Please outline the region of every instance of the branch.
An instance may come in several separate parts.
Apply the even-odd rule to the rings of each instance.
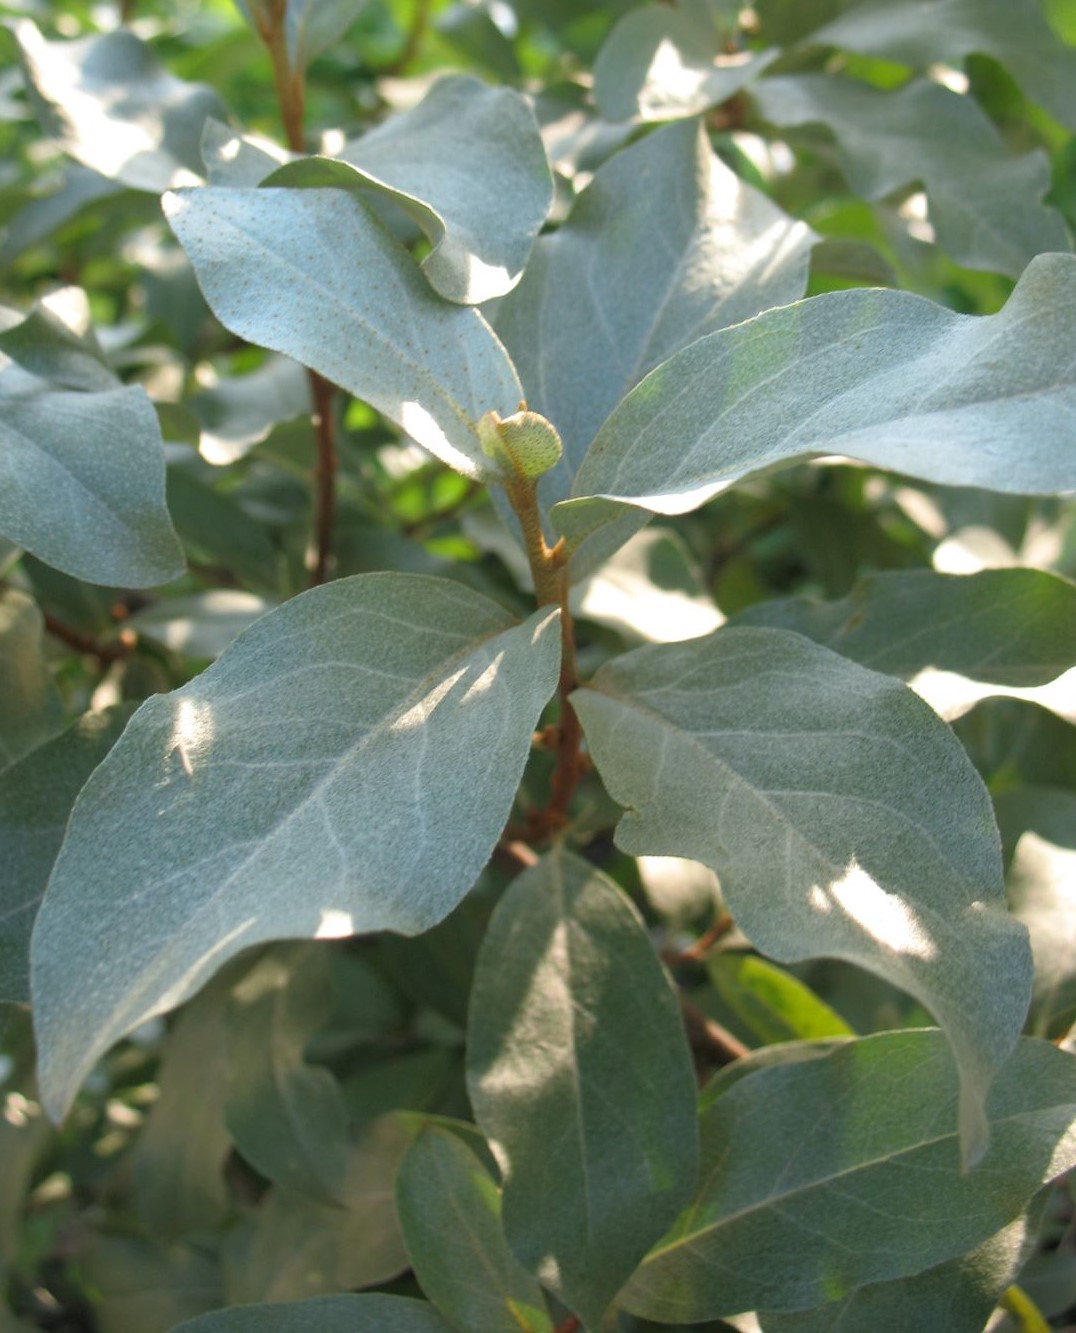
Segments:
[[[81,654],[95,658],[102,668],[114,662],[129,657],[134,650],[136,637],[130,629],[121,632],[119,639],[114,642],[103,642],[72,627],[45,610],[42,616],[46,630],[54,637]]]
[[[746,1057],[752,1053],[750,1049],[717,1021],[712,1019],[681,994],[680,1003],[690,1044],[694,1050],[706,1052],[716,1059],[717,1064],[725,1065]]]

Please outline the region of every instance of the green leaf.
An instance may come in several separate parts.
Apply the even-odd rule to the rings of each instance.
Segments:
[[[623,516],[625,503],[668,515],[688,512],[744,477],[832,452],[926,480],[1019,494],[1042,494],[1076,489],[1076,461],[1069,422],[1076,400],[1076,370],[1068,351],[1076,336],[1076,256],[1044,254],[1031,264],[1002,311],[987,317],[960,316],[911,293],[859,289],[819,296],[701,338],[658,367],[624,399],[601,428],[574,483],[575,500],[555,510],[554,523],[576,540]]]
[[[764,1333],[906,1333],[910,1329],[944,1329],[946,1333],[982,1333],[1003,1291],[1016,1279],[1035,1242],[1035,1220],[1024,1214],[972,1252],[919,1274],[885,1283],[872,1283],[860,1288],[840,1302],[826,1304],[814,1310],[793,1314],[764,1314],[759,1318]],[[1041,1208],[1033,1208],[1033,1214],[1041,1213]]]
[[[71,727],[26,754],[0,774],[0,863],[6,868],[0,884],[0,999],[25,1004],[29,999],[29,950],[32,925],[63,837],[72,806],[82,786],[118,738],[132,712],[132,706],[120,706],[97,713],[87,713]],[[17,701],[19,694],[6,692],[0,682],[0,699]],[[10,734],[0,729],[0,737],[10,741]]]
[[[133,189],[158,193],[175,185],[191,184],[202,176],[200,140],[205,118],[227,119],[227,111],[217,94],[205,85],[186,83],[167,72],[149,47],[127,29],[66,41],[46,41],[32,21],[23,19],[14,26],[29,92],[43,126],[74,157],[94,170]]]
[[[232,463],[248,454],[254,445],[265,439],[278,422],[309,416],[311,409],[309,377],[303,367],[286,357],[270,356],[262,365],[250,373],[222,378],[188,400],[187,405],[197,414],[202,426],[199,451],[208,462],[218,466]]]
[[[1041,203],[1050,185],[1049,160],[1039,150],[1016,157],[1008,153],[997,129],[971,97],[960,95],[927,78],[890,92],[832,74],[779,76],[759,82],[752,92],[762,116],[784,129],[814,124],[826,125],[836,139],[841,166],[852,188],[865,199],[878,200],[911,183],[920,181],[928,197],[930,222],[936,232],[938,245],[958,264],[1017,277],[1037,253],[1070,249],[1061,215]]]
[[[769,626],[798,632],[861,664],[905,680],[948,719],[961,714],[986,695],[1047,684],[1076,663],[1076,585],[1040,569],[988,569],[965,577],[920,570],[867,575],[858,581],[849,596],[831,603],[791,597],[758,604],[734,618],[737,625]]]
[[[0,593],[0,772],[61,730],[64,722],[63,707],[47,666],[43,649],[43,618],[33,600],[17,589],[2,589]]]
[[[507,415],[517,409],[522,391],[506,353],[477,310],[450,305],[431,292],[414,261],[354,195],[341,189],[225,189],[212,187],[168,194],[163,201],[166,215],[191,260],[208,303],[222,324],[241,337],[291,356],[375,407],[441,460],[470,477],[495,478],[497,474],[479,446],[475,421],[491,407]]]
[[[958,1080],[940,1033],[914,1030],[850,1041],[822,1058],[759,1070],[740,1080],[704,1109],[701,1120],[703,1186],[693,1203],[635,1274],[622,1296],[627,1309],[659,1320],[692,1322],[748,1309],[795,1311],[842,1298],[859,1285],[915,1274],[970,1251],[1016,1218],[1040,1187],[1076,1162],[1076,1062],[1049,1044],[1024,1038],[991,1089],[987,1110],[992,1147],[978,1169],[962,1171],[956,1136],[944,1128],[954,1122]]]
[[[422,267],[434,288],[449,301],[475,303],[504,295],[517,283],[553,201],[553,182],[534,114],[526,100],[510,88],[493,88],[472,77],[460,75],[439,79],[416,107],[389,119],[343,148],[339,158],[357,168],[367,183],[398,204],[422,229],[433,246]]]
[[[258,621],[202,675],[172,694],[148,699],[80,797],[34,932],[32,968],[42,1084],[51,1115],[61,1116],[98,1055],[142,1021],[177,1005],[238,950],[266,940],[336,936],[385,929],[417,934],[446,915],[474,881],[500,835],[524,766],[537,717],[555,687],[559,665],[557,614],[541,610],[520,626],[500,607],[452,581],[387,573],[352,577],[309,591]]]
[[[171,650],[195,659],[212,659],[220,655],[240,633],[273,608],[274,604],[253,594],[233,589],[220,588],[186,597],[163,600],[128,617],[123,625]]]
[[[96,202],[122,193],[122,186],[78,164],[70,163],[58,188],[33,198],[11,218],[6,219],[0,246],[0,265],[7,267],[26,250],[42,241],[74,218],[85,217]]]
[[[1076,130],[1076,52],[1064,44],[1050,26],[1036,0],[904,0],[862,0],[850,10],[813,34],[812,42],[837,46],[923,69],[942,62],[957,61],[972,53],[988,54],[1010,71],[1027,97],[1047,109],[1057,120]]]
[[[304,1053],[309,1040],[331,1017],[335,1002],[324,949],[308,945],[268,954],[235,987],[227,1014],[228,1072],[227,1125],[238,1150],[266,1179],[322,1204],[338,1202],[346,1166],[348,1144],[344,1103],[337,1081],[328,1070],[306,1063]]]
[[[353,1146],[340,1189],[342,1207],[317,1204],[278,1187],[271,1189],[249,1221],[230,1232],[225,1245],[224,1264],[228,1301],[237,1305],[262,1301],[289,1301],[385,1282],[405,1271],[408,1263],[393,1204],[393,1183],[411,1138],[401,1118],[390,1115],[366,1128]]]
[[[196,1318],[176,1327],[172,1333],[452,1333],[452,1329],[430,1305],[415,1299],[379,1294],[363,1295],[335,1295],[294,1302],[247,1306],[219,1311]]]
[[[745,1026],[765,1044],[801,1039],[806,1040],[853,1035],[850,1027],[838,1014],[803,983],[787,972],[757,957],[729,952],[716,955],[706,964],[709,976],[718,993]]]
[[[171,1027],[156,1078],[159,1094],[135,1143],[133,1155],[134,1183],[139,1212],[154,1237],[167,1241],[220,1224],[229,1206],[229,1193],[223,1173],[232,1146],[223,1115],[229,1068],[223,1009],[234,977],[227,973],[191,1001]]]
[[[616,831],[617,844],[630,854],[681,855],[700,860],[718,872],[729,911],[756,948],[783,963],[824,956],[850,960],[905,989],[933,1011],[953,1044],[962,1074],[961,1134],[970,1159],[985,1149],[983,1100],[991,1079],[1013,1048],[1027,1011],[1032,971],[1026,934],[1005,912],[999,842],[988,793],[950,730],[908,689],[787,631],[728,628],[687,643],[641,648],[606,665],[573,699],[597,767],[612,797],[627,809]]]
[[[167,582],[183,572],[183,556],[165,508],[165,470],[160,428],[150,400],[141,386],[119,387],[90,393],[58,390],[14,367],[0,370],[0,533],[48,563],[85,581],[139,588]]]
[[[635,9],[622,17],[602,47],[594,69],[594,94],[602,116],[613,122],[634,119],[657,121],[694,116],[723,102],[754,81],[780,54],[777,49],[730,54],[722,50],[720,35],[713,26],[690,13],[663,5]]]
[[[49,301],[38,301],[28,316],[16,325],[0,333],[0,351],[35,376],[51,382],[54,387],[89,391],[105,391],[118,387],[120,381],[107,365],[92,330],[78,331],[62,318]],[[87,323],[89,316],[88,298],[80,289],[67,289],[74,306],[84,307]]]
[[[421,1134],[400,1167],[396,1188],[397,1209],[411,1263],[423,1290],[457,1328],[497,1333],[553,1333],[539,1284],[521,1267],[508,1248],[501,1225],[501,1194],[495,1182],[472,1151],[454,1134],[430,1127]]]
[[[615,885],[581,859],[556,851],[519,877],[506,892],[493,917],[480,954],[471,1001],[468,1053],[468,1083],[476,1118],[503,1169],[503,1228],[515,1255],[589,1325],[598,1326],[604,1310],[647,1249],[683,1205],[692,1190],[695,1169],[694,1076],[676,1000],[636,911]]]
[[[615,405],[647,372],[698,337],[799,298],[805,289],[812,232],[737,178],[713,153],[700,126],[691,122],[657,131],[604,163],[578,199],[567,221],[554,234],[540,238],[521,284],[497,307],[496,326],[518,369],[529,407],[550,419],[565,445],[561,463],[539,483],[544,506],[566,497],[592,438]]]

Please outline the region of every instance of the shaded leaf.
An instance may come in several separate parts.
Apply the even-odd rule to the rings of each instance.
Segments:
[[[245,456],[258,443],[265,439],[276,423],[309,415],[311,408],[309,377],[305,369],[289,358],[271,355],[261,366],[247,374],[223,378],[188,400],[187,404],[197,415],[201,424],[200,454],[213,465],[227,465]]]
[[[0,590],[0,772],[60,731],[64,723],[63,707],[47,666],[43,649],[43,618],[33,600],[23,592],[10,588]]]
[[[345,1108],[338,1082],[328,1070],[305,1062],[305,1047],[312,1036],[331,1016],[335,1002],[324,949],[307,945],[265,956],[235,987],[226,1013],[228,1085],[225,1113],[228,1128],[240,1153],[267,1179],[315,1202],[336,1203],[345,1175],[348,1147]]]
[[[399,1117],[389,1116],[368,1127],[354,1142],[340,1190],[341,1207],[317,1204],[278,1187],[270,1190],[251,1219],[230,1234],[225,1247],[224,1265],[228,1303],[242,1304],[260,1301],[288,1301],[386,1282],[409,1266],[393,1203],[394,1180],[400,1164],[411,1138]]]
[[[149,586],[169,581],[183,572],[182,555],[165,506],[163,447],[157,417],[143,388],[133,386],[88,393],[55,390],[10,368],[0,373],[0,528],[5,536],[51,565],[86,581],[132,587]]]
[[[792,597],[761,603],[736,616],[735,624],[773,627],[796,631],[868,667],[901,677],[947,718],[959,715],[988,694],[1047,684],[1076,663],[1076,585],[1040,569],[988,569],[965,577],[920,570],[867,575],[858,581],[849,596],[831,603]]]
[[[613,122],[638,118],[644,121],[690,117],[720,104],[751,83],[779,56],[779,51],[725,53],[715,27],[695,14],[664,5],[642,7],[622,16],[601,49],[594,70],[596,101],[603,117]]]
[[[127,618],[125,626],[171,650],[196,659],[212,659],[220,655],[240,633],[273,608],[274,604],[261,597],[234,589],[215,589],[186,597],[163,600]]]
[[[410,1260],[422,1289],[456,1327],[498,1333],[552,1333],[553,1325],[546,1311],[541,1288],[511,1254],[501,1228],[501,1191],[478,1159],[456,1135],[432,1127],[422,1133],[405,1158],[397,1179],[396,1199]]]
[[[1076,369],[1068,352],[1076,333],[1076,256],[1044,255],[1032,262],[1003,310],[989,317],[960,316],[908,292],[857,289],[818,296],[700,339],[662,364],[626,397],[601,428],[574,483],[575,499],[554,512],[556,527],[577,542],[624,515],[624,503],[667,514],[688,512],[744,477],[833,452],[934,482],[1022,494],[1039,494],[1076,489],[1076,453],[1071,446],[1071,417],[1076,401]]]
[[[15,27],[29,92],[46,131],[56,137],[67,152],[103,176],[135,189],[158,193],[175,185],[192,183],[201,176],[200,138],[206,117],[225,119],[228,114],[216,92],[204,85],[187,83],[168,73],[148,46],[126,28],[70,41],[46,41],[30,20],[20,20]]]
[[[72,806],[83,785],[118,738],[132,712],[132,706],[120,706],[97,713],[87,713],[68,729],[38,746],[0,774],[0,862],[5,868],[0,884],[0,999],[22,1003],[29,1001],[29,950],[33,922],[63,837]],[[7,695],[0,684],[0,699],[18,700],[18,694]],[[10,735],[0,728],[0,737],[10,740]]]
[[[542,610],[521,626],[499,606],[451,581],[388,573],[349,578],[309,591],[258,621],[202,675],[172,694],[148,699],[80,797],[35,930],[32,967],[41,1074],[51,1114],[62,1115],[97,1056],[137,1024],[178,1004],[241,948],[272,939],[338,936],[381,929],[417,934],[446,915],[474,881],[503,829],[540,712],[556,685],[559,657],[557,614]]]
[[[941,248],[960,265],[1003,273],[1016,279],[1037,253],[1070,249],[1061,215],[1041,203],[1050,185],[1049,160],[1040,151],[1010,156],[996,128],[971,97],[960,95],[927,78],[890,92],[831,75],[785,75],[761,81],[752,91],[762,116],[782,128],[824,123],[836,138],[841,167],[853,189],[865,198],[876,201],[914,182],[922,183],[929,203],[929,219]]]
[[[944,1328],[946,1333],[982,1333],[1003,1291],[1014,1281],[1036,1242],[1036,1221],[1042,1210],[1033,1206],[1030,1216],[1024,1214],[972,1252],[916,1275],[888,1282],[866,1284],[841,1301],[796,1314],[762,1314],[762,1333],[903,1333],[912,1328]]]
[[[6,220],[0,247],[0,265],[7,266],[32,245],[38,244],[72,219],[78,217],[99,200],[119,195],[124,187],[87,168],[71,162],[58,188],[34,198],[12,217]]]
[[[228,973],[193,999],[170,1029],[157,1076],[159,1094],[136,1141],[133,1154],[134,1183],[139,1212],[155,1238],[170,1241],[219,1223],[230,1205],[223,1169],[232,1145],[225,1123],[224,1109],[229,1070],[223,1011],[234,977]]]
[[[100,1235],[86,1253],[80,1256],[80,1271],[95,1297],[93,1318],[100,1333],[128,1333],[135,1328],[141,1333],[171,1333],[177,1322],[214,1308],[221,1303],[220,1273],[214,1257],[193,1246],[161,1246],[137,1237]]]
[[[470,477],[496,476],[478,441],[475,421],[490,408],[507,415],[516,410],[521,394],[511,361],[478,312],[446,303],[431,292],[413,260],[354,195],[341,189],[202,189],[168,194],[164,201],[165,213],[190,258],[210,307],[225,326],[246,339],[295,358],[375,407],[443,461]]]
[[[567,853],[554,852],[515,880],[499,903],[483,943],[472,994],[468,1050],[468,1083],[476,1119],[489,1141],[504,1174],[503,1225],[516,1256],[589,1325],[597,1326],[607,1305],[647,1249],[687,1199],[695,1176],[694,1077],[677,1003],[636,911],[616,886],[587,863]]]
[[[702,581],[679,534],[670,531],[650,529],[638,533],[593,575],[576,588],[571,605],[573,613],[619,630],[634,640],[657,642],[676,641],[712,632],[723,623],[723,617],[703,588]]]
[[[1069,128],[1076,129],[1076,52],[1064,44],[1050,26],[1036,0],[865,0],[813,34],[812,42],[830,44],[923,69],[944,61],[958,61],[972,52],[990,55],[1010,71],[1027,97],[1042,106]]]
[[[847,1042],[822,1058],[759,1070],[740,1080],[707,1106],[701,1117],[703,1187],[691,1206],[638,1270],[622,1296],[627,1308],[652,1318],[691,1322],[749,1309],[794,1311],[841,1298],[866,1283],[913,1275],[976,1248],[1020,1215],[1034,1193],[1076,1161],[1076,1062],[1047,1043],[1024,1038],[993,1084],[987,1106],[992,1147],[975,1170],[962,1170],[953,1124],[958,1091],[956,1073],[940,1032],[911,1030]]]
[[[866,670],[786,630],[725,628],[702,640],[639,649],[607,664],[573,699],[599,772],[612,797],[628,809],[616,830],[617,844],[630,854],[683,855],[702,861],[717,871],[731,916],[759,950],[784,963],[829,956],[855,962],[914,995],[938,1017],[958,1055],[963,1083],[961,1133],[969,1158],[986,1147],[982,1105],[989,1082],[1010,1053],[1027,1011],[1032,971],[1026,934],[1005,912],[1000,849],[988,793],[955,737],[931,711],[898,681]]]
[[[81,333],[72,328],[55,309],[51,300],[36,302],[31,313],[18,324],[0,333],[0,351],[31,374],[51,382],[53,387],[92,391],[115,389],[121,383],[108,366],[91,330]],[[81,289],[67,290],[84,309],[87,320],[89,316],[88,299]]]
[[[173,1333],[452,1333],[452,1329],[430,1305],[414,1299],[377,1294],[363,1295],[336,1295],[309,1299],[304,1301],[245,1306],[207,1314],[176,1327]]]
[[[37,1101],[12,1087],[6,1087],[0,1094],[0,1281],[4,1280],[9,1264],[18,1256],[24,1227],[23,1210],[38,1161],[47,1149],[52,1137],[48,1124]]]

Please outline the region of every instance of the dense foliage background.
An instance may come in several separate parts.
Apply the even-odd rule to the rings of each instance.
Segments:
[[[276,0],[50,4],[28,0],[0,11],[0,721],[0,1330],[161,1330],[534,1330],[762,1327],[767,1332],[1071,1327],[1076,1319],[1075,1209],[1062,1173],[1076,1158],[1076,1082],[1067,1057],[1076,1010],[1076,515],[1065,493],[1076,487],[1076,2],[1066,0],[686,0]],[[641,725],[607,720],[612,701],[694,678],[693,656],[620,654],[711,634],[729,620],[764,659],[732,682],[761,726],[829,725],[873,670],[909,683],[953,729],[994,806],[1012,915],[1030,929],[1035,968],[1026,1044],[1004,1064],[1023,1011],[1010,922],[987,947],[947,921],[942,984],[842,947],[803,946],[754,814],[731,858],[763,907],[730,911],[704,842],[673,817],[705,778],[685,746],[658,841],[697,860],[648,854],[647,791],[631,788],[661,746]],[[399,605],[434,666],[437,637],[503,635],[518,744],[482,716],[432,740],[431,773],[375,767],[368,804],[336,811],[265,873],[277,917],[245,953],[222,942],[235,922],[183,918],[182,826],[174,892],[138,909],[138,884],[171,862],[149,831],[206,737],[198,713],[139,712],[145,766],[73,824],[33,968],[53,1126],[39,1104],[29,986],[29,932],[76,797],[143,701],[184,687],[257,621],[207,688],[260,765],[294,732],[334,755],[374,688],[331,679],[332,707],[303,713],[304,681],[327,667],[356,615],[385,675],[404,673],[397,631],[378,622]],[[582,459],[602,422],[644,374],[694,342],[799,298],[860,288],[899,290],[998,324],[952,324],[920,303],[859,305],[843,333],[795,314],[766,343],[721,342],[727,400],[767,370],[801,378],[728,420],[729,453],[771,412],[794,422],[773,454],[721,465],[690,504],[672,487],[647,525],[599,450]],[[578,554],[574,640],[588,748],[581,750],[556,685],[555,643],[503,493],[453,434],[452,376],[499,391],[467,411],[515,408],[466,307],[478,304],[511,354],[529,399],[562,433],[566,459],[541,485],[542,514],[569,493],[629,498],[616,539]],[[923,801],[987,890],[991,810],[953,738],[901,687],[885,735],[922,744],[912,768],[893,758],[894,801]],[[695,1193],[695,1085],[702,1093],[702,1158],[741,1170],[722,1207],[758,1220],[720,1241],[717,1276],[631,1274]],[[398,861],[415,884],[412,916],[336,912],[328,847],[354,834],[348,853]],[[645,391],[626,400],[604,456],[634,429],[671,477],[691,421],[652,435]],[[284,626],[308,654],[266,714],[242,709]],[[960,1174],[956,1075],[938,1021],[962,1063],[965,1161],[984,1150],[972,1093],[996,1073],[992,1157]],[[171,979],[137,995],[125,927],[142,909]],[[898,422],[952,379],[970,407],[911,444]],[[930,954],[897,889],[874,930],[884,956]],[[259,799],[229,772],[212,799],[234,837]],[[829,681],[812,694],[750,693],[777,657],[786,676]],[[809,1211],[785,1220],[778,1186],[810,1162]],[[263,1323],[220,1307],[330,1297]],[[290,214],[262,213],[256,186],[273,172]],[[583,1171],[564,1160],[560,1124],[581,1126]],[[423,354],[402,368],[379,348],[413,338]],[[423,900],[426,884],[458,880],[450,900]],[[426,855],[427,820],[453,847]],[[526,1097],[497,1096],[529,1067]],[[411,384],[437,384],[407,417]],[[975,830],[947,825],[949,796]],[[365,200],[355,235],[342,203]],[[893,862],[921,855],[894,835]],[[83,915],[60,917],[69,885]]]

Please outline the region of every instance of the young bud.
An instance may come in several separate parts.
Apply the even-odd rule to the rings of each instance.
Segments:
[[[562,454],[562,445],[558,433],[549,421],[539,414],[522,408],[504,420],[493,410],[484,414],[477,423],[480,444],[486,455],[511,475],[532,481],[551,469]]]

